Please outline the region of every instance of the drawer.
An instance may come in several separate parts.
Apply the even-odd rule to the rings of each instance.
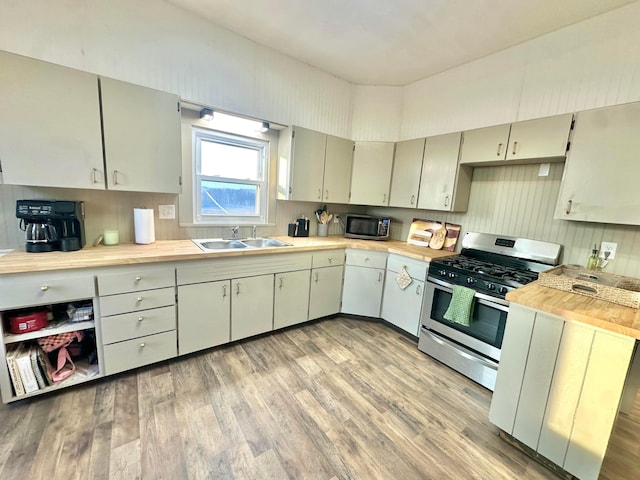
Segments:
[[[367,250],[347,249],[346,252],[346,264],[350,265],[367,267],[384,269],[386,266],[388,256],[386,252],[379,252]]]
[[[151,309],[167,306],[175,305],[175,287],[167,288],[102,297],[99,298],[100,310],[100,314],[102,317],[106,316]]]
[[[75,275],[65,272],[39,272],[26,274],[12,274],[0,276],[0,308],[5,309],[54,303],[84,299],[92,299],[96,295],[94,278],[93,274]]]
[[[315,268],[333,266],[343,265],[345,261],[345,250],[328,250],[326,251],[314,252],[312,256],[312,267]]]
[[[177,356],[177,339],[176,330],[147,336],[140,338],[107,345],[104,346],[104,364],[105,374],[109,375],[172,358]]]
[[[175,268],[163,266],[154,268],[144,267],[125,267],[114,269],[113,272],[97,273],[98,294],[101,296],[169,287],[175,286]]]
[[[387,270],[392,272],[399,273],[403,267],[406,266],[408,272],[411,277],[418,280],[426,280],[429,262],[426,262],[395,254],[390,254],[387,263]]]
[[[150,335],[176,329],[176,309],[174,305],[166,307],[137,312],[116,315],[104,318],[101,322],[102,340],[104,344],[108,344]]]

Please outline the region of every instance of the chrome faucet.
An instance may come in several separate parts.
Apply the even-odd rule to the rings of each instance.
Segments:
[[[236,240],[238,237],[239,226],[235,226],[231,228],[232,234],[232,239]]]
[[[251,238],[255,239],[257,238],[256,225],[253,225],[252,227],[252,231]]]

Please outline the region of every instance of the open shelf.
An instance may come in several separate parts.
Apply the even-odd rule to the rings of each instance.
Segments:
[[[4,344],[8,344],[13,343],[32,340],[51,335],[95,328],[95,320],[81,321],[59,320],[50,322],[47,327],[31,332],[16,334],[5,333],[3,336],[3,340]]]

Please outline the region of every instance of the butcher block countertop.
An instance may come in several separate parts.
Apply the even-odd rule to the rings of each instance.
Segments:
[[[584,323],[640,340],[640,310],[593,298],[539,285],[537,281],[507,293],[506,298],[511,302],[559,316],[567,320],[576,321]]]
[[[285,237],[271,237],[293,244],[293,246],[287,247],[256,249],[235,249],[227,251],[204,252],[190,240],[181,240],[159,241],[149,245],[125,244],[114,246],[86,246],[79,251],[71,252],[28,253],[17,250],[0,257],[0,275],[18,273],[138,264],[228,257],[288,253],[323,250],[339,248],[353,248],[401,254],[418,260],[429,261],[433,259],[457,255],[456,252],[437,250],[412,245],[399,241],[373,241],[346,239],[340,236],[330,237],[303,237],[293,238]]]

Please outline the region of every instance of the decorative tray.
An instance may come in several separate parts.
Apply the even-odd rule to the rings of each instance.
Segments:
[[[538,280],[540,285],[591,297],[637,309],[640,308],[640,279],[596,271],[592,271],[580,266],[570,265],[562,265],[540,273]]]

